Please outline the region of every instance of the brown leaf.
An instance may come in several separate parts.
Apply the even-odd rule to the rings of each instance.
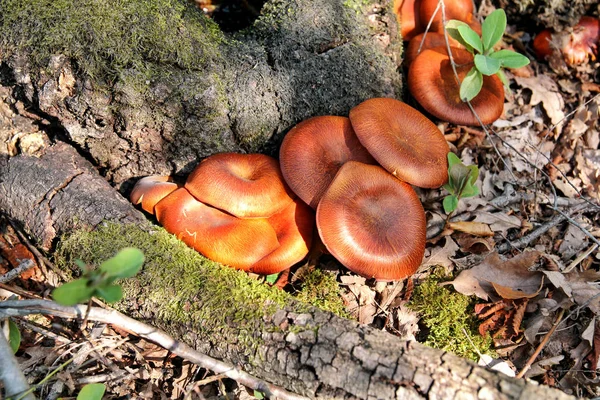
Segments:
[[[509,287],[504,286],[494,282],[492,282],[492,285],[498,294],[500,296],[504,299],[510,300],[514,300],[526,298],[532,298],[538,295],[541,290],[543,286],[543,280],[542,278],[539,288],[535,292],[531,293],[527,293],[519,289],[516,290]]]
[[[475,213],[476,217],[474,221],[486,224],[488,224],[492,231],[496,232],[500,232],[504,235],[510,229],[520,229],[522,225],[521,219],[514,215],[509,215],[504,212],[499,212],[493,213],[481,211]]]
[[[532,91],[532,95],[530,101],[530,105],[534,106],[541,102],[552,124],[558,124],[564,117],[564,101],[556,83],[550,76],[544,74],[540,74],[529,78],[515,76],[515,80],[517,84]]]
[[[495,241],[490,237],[483,238],[479,237],[467,236],[462,236],[456,239],[460,246],[461,250],[466,253],[481,254],[487,253],[493,250],[495,246]]]
[[[444,246],[437,246],[431,249],[429,256],[425,258],[425,259],[421,265],[421,268],[431,266],[442,266],[446,268],[451,268],[454,264],[451,258],[455,255],[459,248],[452,238],[446,235]]]
[[[466,221],[459,221],[455,222],[449,222],[447,226],[451,229],[462,232],[477,236],[493,236],[494,234],[491,228],[486,224],[478,222]]]
[[[448,282],[454,285],[455,290],[466,295],[475,295],[487,301],[490,296],[496,296],[496,293],[492,286],[491,282],[516,290],[520,290],[526,293],[530,293],[536,290],[540,285],[543,276],[540,272],[529,271],[529,268],[537,262],[542,253],[535,251],[526,251],[510,259],[506,260],[502,260],[498,253],[492,253],[485,258],[480,264],[468,270],[464,270],[453,281]]]
[[[587,358],[590,363],[590,370],[593,371],[594,377],[596,371],[598,367],[598,362],[600,355],[600,325],[596,324],[595,327],[593,339],[593,347],[590,353]]]
[[[479,326],[478,330],[481,336],[485,336],[489,332],[494,331],[500,329],[503,325],[508,314],[506,310],[499,310],[493,314],[487,319],[482,323]]]

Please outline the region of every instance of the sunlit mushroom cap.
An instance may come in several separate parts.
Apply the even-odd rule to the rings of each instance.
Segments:
[[[293,196],[283,179],[277,160],[266,155],[259,154],[220,153],[206,158],[195,168],[186,181],[185,187],[195,197],[202,202],[225,211],[240,218],[266,218],[282,210],[291,203]]]
[[[472,0],[444,0],[445,8],[445,14],[446,20],[458,20],[470,24],[473,19],[473,4]],[[426,27],[432,18],[431,31],[443,32],[442,13],[441,9],[437,9],[439,0],[420,0],[419,16],[422,25]]]
[[[348,161],[352,160],[370,164],[377,163],[356,137],[348,118],[339,116],[319,116],[311,118],[300,123],[290,130],[283,140],[280,150],[280,161],[282,173],[289,187],[306,203],[315,209],[322,195],[327,189],[340,167]]]
[[[319,204],[316,215],[318,232],[328,251],[347,268],[360,275],[385,281],[402,279],[413,274],[419,268],[425,249],[426,227],[424,210],[417,195],[410,185],[396,179],[380,167],[351,161],[343,165]]]
[[[461,100],[458,85],[445,47],[439,47],[426,50],[419,54],[412,63],[408,75],[408,86],[412,95],[426,111],[438,118],[455,124],[476,126],[480,123],[472,113],[467,103]],[[502,83],[496,75],[489,76],[483,75],[483,86],[480,93],[470,102],[484,124],[490,124],[501,116],[504,103],[504,91]],[[456,70],[461,83],[473,65],[473,55],[464,49],[451,48],[456,65]]]
[[[432,188],[439,187],[448,180],[447,166],[447,155],[449,148],[444,136],[436,126],[422,114],[413,108],[397,100],[388,98],[375,98],[367,100],[353,108],[350,112],[350,120],[360,141],[383,167],[401,180],[422,188]]]
[[[393,9],[401,28],[402,39],[406,41],[410,40],[417,34],[423,32],[424,28],[419,17],[419,10],[420,6],[419,1],[413,0],[394,0]]]
[[[154,213],[154,206],[161,200],[179,187],[176,183],[170,182],[170,177],[154,175],[145,177],[138,180],[133,189],[130,196],[131,202],[135,205],[141,204],[143,210],[149,213]]]
[[[306,204],[299,199],[296,199],[282,211],[270,217],[268,221],[276,233],[279,244],[278,248],[250,267],[249,271],[259,274],[266,275],[276,273],[289,268],[300,261],[307,255],[311,245],[315,221],[315,215],[313,210]]]
[[[157,220],[167,231],[175,235],[189,246],[211,259],[238,269],[246,270],[279,247],[277,235],[267,219],[241,219],[200,202],[183,187],[175,191],[155,205],[155,209]]]

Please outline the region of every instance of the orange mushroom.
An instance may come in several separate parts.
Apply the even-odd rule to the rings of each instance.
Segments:
[[[311,118],[300,123],[290,130],[283,140],[280,150],[280,163],[283,176],[290,188],[306,203],[315,209],[322,196],[342,165],[349,160],[359,161],[368,164],[377,163],[357,138],[348,118],[337,116],[320,116]]]
[[[442,133],[433,123],[422,114],[413,108],[397,100],[389,98],[374,98],[363,102],[350,110],[350,120],[358,137],[361,142],[381,165],[399,179],[414,185],[425,188],[432,188],[439,187],[448,180],[447,165],[447,156],[449,148]]]
[[[598,43],[600,39],[600,21],[599,19],[587,16],[582,17],[569,36],[568,41],[563,48],[563,54],[567,62],[571,65],[575,65],[584,63],[589,58],[595,61],[596,57]]]
[[[130,197],[131,202],[135,205],[141,204],[144,211],[153,214],[154,212],[154,206],[161,200],[179,187],[176,183],[171,182],[169,176],[162,176],[154,175],[142,178],[137,182],[132,191]]]
[[[446,46],[445,38],[443,33],[432,32],[418,34],[411,40],[406,48],[404,55],[404,61],[406,66],[410,67],[411,64],[418,55],[425,50],[442,46]],[[460,48],[464,48],[459,42],[449,36],[448,37],[450,46]]]
[[[409,184],[397,180],[379,166],[368,165],[353,161],[349,161],[341,167],[334,180],[318,205],[316,218],[319,235],[329,252],[346,267],[359,275],[385,281],[402,279],[415,273],[422,260],[425,248],[426,232],[425,213],[418,196]]]
[[[266,155],[258,154],[219,153],[205,159],[191,172],[184,186],[195,198],[204,203],[220,209],[240,218],[267,218],[282,210],[291,203],[293,195],[283,180],[277,160]]]
[[[533,48],[535,52],[537,58],[541,60],[545,59],[553,54],[555,46],[552,32],[550,29],[546,29],[541,32],[537,34],[533,42]]]
[[[472,0],[444,0],[445,10],[445,16],[447,21],[453,19],[465,22],[465,23],[470,24],[473,20],[473,4]],[[438,5],[439,0],[422,0],[420,3],[419,16],[420,14],[421,23],[424,27],[428,26],[430,20],[432,19],[431,30],[435,32],[443,32],[442,15],[441,9],[435,12]]]
[[[279,245],[276,249],[251,266],[248,271],[263,275],[267,275],[279,272],[292,266],[300,261],[307,255],[311,245],[315,221],[314,211],[310,207],[300,200],[296,199],[282,211],[268,218],[268,222],[276,233]]]
[[[267,219],[241,219],[199,201],[184,188],[179,188],[156,204],[155,211],[158,222],[169,232],[210,259],[239,269],[246,270],[279,247],[277,235]]]
[[[419,16],[419,9],[420,7],[419,0],[395,0],[393,8],[396,15],[396,18],[400,24],[402,39],[409,42],[415,35],[424,31],[424,26],[422,26]]]
[[[454,74],[445,46],[424,51],[416,57],[409,70],[408,79],[409,90],[412,95],[427,112],[443,120],[457,124],[477,126],[479,122],[470,109],[467,103],[462,101],[459,95],[459,85]],[[485,124],[491,123],[500,117],[503,111],[504,97],[504,91],[502,83],[496,75],[489,76],[483,75],[483,86],[479,94],[471,100],[471,104],[481,120]],[[462,81],[473,65],[473,55],[464,49],[451,48],[456,67],[458,78]]]

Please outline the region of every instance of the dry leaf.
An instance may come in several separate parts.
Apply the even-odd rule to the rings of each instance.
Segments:
[[[448,282],[453,284],[455,289],[459,292],[466,295],[475,295],[485,300],[491,295],[495,297],[495,292],[491,284],[493,282],[512,289],[530,293],[536,290],[540,285],[543,276],[541,273],[529,271],[529,268],[535,264],[541,256],[541,253],[534,251],[526,251],[510,259],[503,261],[497,253],[493,253],[489,255],[478,265],[468,270],[462,271],[454,281]]]
[[[520,229],[522,225],[521,219],[514,215],[509,215],[503,212],[498,212],[494,213],[486,212],[480,211],[482,212],[476,212],[475,215],[476,216],[474,221],[483,223],[489,225],[493,232],[501,232],[504,236],[509,229]]]
[[[495,241],[490,237],[483,238],[479,237],[467,236],[462,236],[457,238],[457,241],[460,246],[461,250],[466,253],[481,254],[487,253],[493,250],[495,246]]]
[[[419,318],[417,313],[404,306],[400,306],[394,314],[394,329],[399,336],[404,340],[416,341],[415,334],[419,331],[418,324]]]
[[[509,287],[504,286],[494,282],[492,282],[492,285],[498,294],[500,296],[504,299],[511,300],[515,300],[527,298],[528,299],[532,298],[538,295],[541,290],[543,286],[543,280],[542,280],[539,288],[535,292],[531,293],[527,293],[523,291],[518,289],[516,290]]]
[[[421,265],[421,268],[432,266],[442,266],[446,268],[451,268],[454,264],[451,258],[455,255],[459,248],[452,238],[446,235],[444,246],[437,246],[431,249],[429,257],[425,257],[425,259]]]
[[[456,222],[449,222],[447,225],[448,228],[458,231],[470,234],[476,236],[481,236],[483,237],[495,235],[488,225],[483,223],[478,222],[466,221],[458,221]]]
[[[501,372],[510,377],[515,377],[515,372],[512,366],[506,361],[492,358],[490,355],[482,354],[478,362],[478,365],[483,366]]]
[[[528,78],[520,77],[514,77],[517,84],[524,88],[530,89],[532,92],[530,103],[533,106],[541,103],[551,121],[552,124],[558,124],[564,117],[564,100],[555,81],[549,76],[545,74],[540,74],[536,76]]]

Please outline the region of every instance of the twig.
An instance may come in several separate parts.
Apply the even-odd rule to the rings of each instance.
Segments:
[[[582,261],[586,258],[599,247],[597,243],[593,244],[588,250],[581,254],[566,267],[562,273],[565,274],[570,272]]]
[[[600,241],[592,234],[587,229],[582,226],[568,215],[559,209],[554,207],[553,206],[553,210],[557,212],[563,216],[570,223],[579,229],[592,241],[597,245],[600,245]]]
[[[4,383],[5,395],[8,398],[29,391],[29,386],[27,380],[22,372],[9,344],[4,334],[0,330],[0,361],[0,381]],[[35,396],[28,394],[21,398],[25,400],[35,400]],[[0,318],[1,321],[4,318]]]
[[[303,400],[307,398],[289,392],[284,389],[261,380],[237,368],[198,352],[186,344],[176,340],[161,330],[126,316],[114,310],[107,310],[92,306],[89,310],[89,319],[113,325],[125,329],[141,337],[151,341],[167,349],[173,353],[198,365],[219,374],[223,374],[243,385],[259,391],[270,397],[285,400]],[[0,303],[0,318],[38,314],[49,314],[66,318],[81,318],[88,312],[88,307],[81,305],[70,307],[62,306],[48,300],[24,300],[16,301],[9,300]]]
[[[19,263],[18,267],[11,270],[4,274],[0,276],[0,283],[5,283],[10,281],[18,277],[19,275],[32,268],[36,264],[30,259],[25,259]]]
[[[525,365],[521,371],[517,374],[516,378],[522,378],[525,374],[531,367],[533,363],[542,350],[548,342],[550,338],[562,320],[565,310],[561,309],[554,322],[551,328],[540,343],[532,355],[527,361]]]

